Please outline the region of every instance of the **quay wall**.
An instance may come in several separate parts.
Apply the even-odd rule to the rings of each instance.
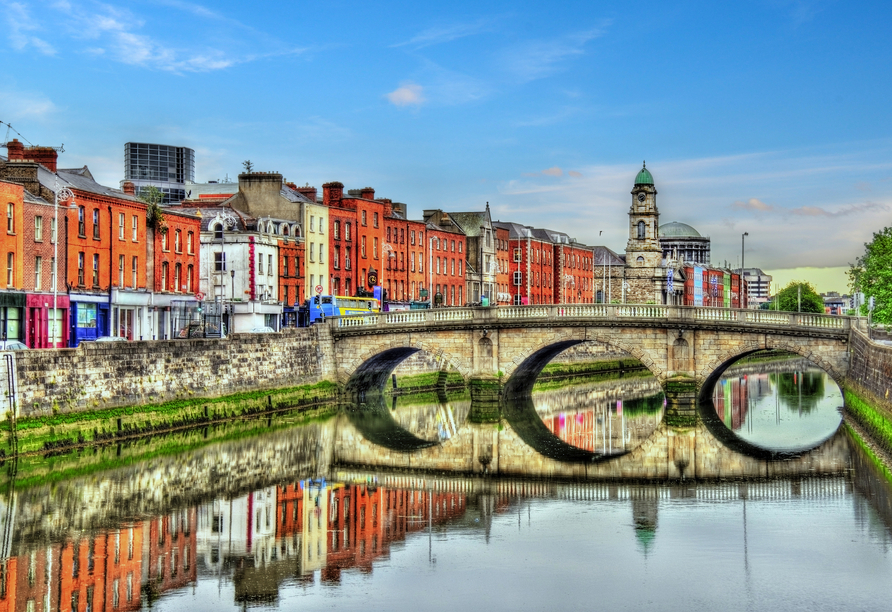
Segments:
[[[236,334],[226,339],[199,339],[137,342],[85,343],[74,349],[20,351],[13,354],[19,416],[43,416],[58,413],[152,404],[196,397],[216,397],[243,392],[306,385],[334,379],[334,351],[331,337],[326,325],[291,329],[277,334]]]
[[[884,412],[887,418],[892,418],[892,347],[869,340],[865,334],[859,330],[853,328],[850,339],[850,364],[845,383],[847,388],[863,398],[876,408]]]

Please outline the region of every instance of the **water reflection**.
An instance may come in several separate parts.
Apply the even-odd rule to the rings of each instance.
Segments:
[[[745,443],[773,452],[794,453],[816,447],[833,435],[842,421],[841,412],[843,401],[839,388],[826,373],[799,360],[756,366],[756,372],[753,366],[729,370],[715,386],[712,398],[716,417]]]

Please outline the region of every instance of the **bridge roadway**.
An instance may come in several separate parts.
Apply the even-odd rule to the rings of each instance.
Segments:
[[[659,381],[670,403],[669,413],[694,416],[700,395],[708,395],[723,371],[741,357],[762,349],[781,349],[800,355],[827,372],[838,384],[844,380],[849,365],[848,344],[853,327],[865,328],[863,319],[819,314],[658,305],[619,305],[589,304],[581,305],[480,308],[452,308],[392,312],[358,317],[340,318],[328,321],[336,378],[348,391],[360,393],[383,388],[391,372],[403,359],[420,350],[435,356],[442,370],[455,369],[469,382],[473,399],[528,393],[540,371],[553,357],[572,346],[586,342],[601,342],[626,352],[640,360]]]

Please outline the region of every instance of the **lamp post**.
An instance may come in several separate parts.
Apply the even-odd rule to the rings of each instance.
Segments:
[[[744,232],[741,238],[742,242],[741,253],[741,259],[740,282],[741,284],[745,282],[744,278],[745,274],[745,237],[748,236],[748,232]],[[747,303],[743,308],[748,308],[749,304],[749,294],[748,289],[746,293],[747,299]]]
[[[58,328],[59,324],[57,312],[58,288],[58,256],[59,226],[58,222],[59,200],[66,201],[73,200],[74,194],[67,186],[59,187],[59,180],[57,174],[55,178],[54,209],[54,216],[53,227],[51,231],[53,235],[54,253],[53,262],[53,295],[52,336],[53,348],[56,348]]]

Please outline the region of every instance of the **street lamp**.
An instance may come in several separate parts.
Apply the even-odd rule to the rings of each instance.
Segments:
[[[54,247],[53,270],[53,310],[52,319],[53,323],[52,330],[53,348],[56,348],[59,323],[59,318],[57,312],[58,288],[58,252],[59,230],[58,218],[59,204],[60,200],[65,201],[72,200],[70,207],[74,207],[74,194],[66,185],[60,188],[58,174],[55,178],[54,209],[54,226],[51,231]]]

